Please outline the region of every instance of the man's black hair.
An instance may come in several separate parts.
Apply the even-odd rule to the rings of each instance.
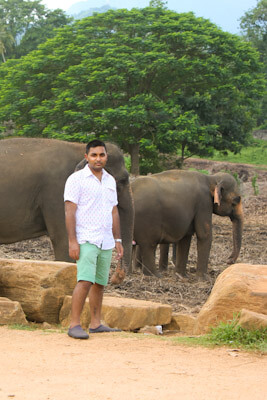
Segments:
[[[90,149],[90,148],[99,147],[99,146],[104,147],[107,152],[106,147],[106,146],[104,142],[100,140],[96,139],[95,139],[91,141],[86,145],[86,154],[88,154]]]

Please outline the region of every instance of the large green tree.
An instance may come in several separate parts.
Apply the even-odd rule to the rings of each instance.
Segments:
[[[192,13],[180,14],[166,10],[161,7],[150,7],[140,10],[123,10],[111,11],[81,20],[72,25],[59,29],[58,34],[34,51],[13,64],[8,62],[0,69],[0,122],[14,121],[16,134],[31,136],[40,135],[65,139],[87,141],[92,135],[113,140],[132,156],[132,173],[139,173],[139,155],[152,154],[155,160],[159,152],[174,153],[180,148],[183,158],[193,155],[206,155],[214,149],[237,151],[244,145],[255,121],[258,100],[262,95],[263,84],[258,53],[252,47],[237,36],[224,32],[207,20],[195,17]]]
[[[37,48],[39,44],[54,36],[54,28],[63,26],[73,21],[62,10],[58,9],[53,11],[46,9],[44,5],[41,4],[41,0],[0,0],[0,17],[1,25],[5,27],[6,40],[9,40],[8,45],[5,45],[5,50],[6,58],[16,58],[26,54],[30,51]],[[11,44],[10,42],[10,38],[14,38]]]

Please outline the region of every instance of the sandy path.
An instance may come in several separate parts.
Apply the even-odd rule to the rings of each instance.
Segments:
[[[201,400],[213,399],[217,400],[234,399],[262,400],[266,398],[267,386],[267,357],[239,352],[237,357],[232,357],[227,349],[223,348],[218,349],[190,348],[146,336],[136,335],[128,335],[123,333],[91,335],[90,339],[86,341],[73,340],[63,333],[50,333],[43,331],[29,331],[11,330],[1,326],[0,331],[0,399],[33,400],[72,400],[76,399],[117,400],[125,399],[134,400],[196,399]]]

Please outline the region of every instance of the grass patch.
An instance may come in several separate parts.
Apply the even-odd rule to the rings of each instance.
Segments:
[[[205,175],[209,175],[210,174],[208,170],[202,169],[190,168],[187,170],[192,171],[199,172],[205,174]]]
[[[183,344],[192,345],[200,345],[208,347],[223,346],[228,346],[232,348],[237,348],[245,350],[258,351],[262,353],[267,353],[267,328],[263,329],[255,330],[247,330],[238,325],[238,321],[235,317],[230,323],[225,323],[221,322],[216,328],[212,328],[211,332],[212,333],[197,337],[176,337],[171,339],[175,342]]]
[[[243,148],[239,154],[235,154],[230,152],[226,155],[214,150],[214,156],[206,159],[217,161],[222,161],[236,163],[241,163],[259,165],[267,165],[267,141],[260,139],[254,139],[251,145],[247,147]]]
[[[23,324],[11,324],[13,325],[8,325],[8,329],[18,330],[22,330],[31,331],[39,330],[42,328],[39,326],[36,325],[38,324],[21,325]]]
[[[64,328],[60,325],[51,325],[51,328],[49,328],[43,327],[41,323],[28,322],[30,323],[27,325],[18,324],[14,324],[8,325],[8,329],[20,330],[31,331],[35,331],[40,330],[44,332],[50,333],[54,332],[59,333],[64,333],[66,332],[66,328]]]
[[[212,329],[211,333],[208,335],[211,342],[215,344],[229,344],[233,347],[243,348],[249,350],[258,350],[263,352],[267,352],[267,328],[263,329],[253,330],[248,330],[243,328],[234,320],[230,323],[222,323],[217,327]]]

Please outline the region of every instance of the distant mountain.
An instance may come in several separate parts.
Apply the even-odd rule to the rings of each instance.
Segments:
[[[167,8],[175,11],[179,13],[193,11],[196,16],[207,18],[224,30],[234,33],[239,33],[239,20],[249,8],[255,7],[256,0],[225,0],[221,1],[211,0],[188,0],[184,1],[178,0],[167,0]],[[66,12],[69,15],[79,15],[79,12],[91,10],[91,16],[94,11],[103,12],[108,9],[120,9],[124,8],[129,10],[133,8],[143,8],[149,6],[149,0],[85,0],[72,4]],[[101,8],[105,6],[110,8],[105,9]]]
[[[110,7],[106,9],[118,9],[125,8],[129,9],[134,8],[142,8],[148,6],[149,2],[149,0],[145,1],[141,0],[127,0],[129,1],[121,0],[101,0],[97,2],[94,0],[88,0],[86,1],[82,1],[72,4],[68,10],[66,11],[68,15],[74,16],[79,15],[80,12],[89,10],[98,9],[102,9],[102,7]],[[103,12],[105,11],[100,11]]]
[[[68,10],[67,14],[71,16],[75,19],[82,19],[93,15],[93,13],[103,13],[109,10],[110,9],[114,9],[107,4],[101,7],[97,8],[98,7],[92,8],[91,8],[84,10],[81,11],[77,14],[71,14]]]

